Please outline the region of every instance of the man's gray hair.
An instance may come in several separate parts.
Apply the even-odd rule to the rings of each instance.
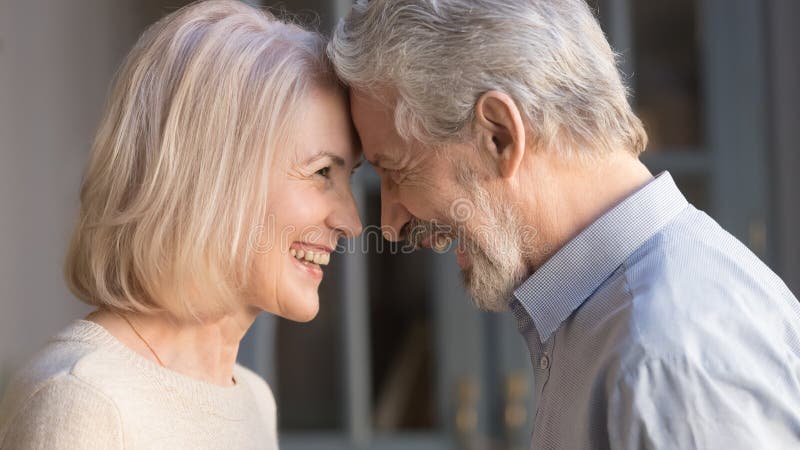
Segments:
[[[401,137],[431,143],[467,138],[476,102],[483,93],[492,90],[502,91],[514,99],[539,147],[583,155],[621,149],[637,154],[645,149],[647,137],[642,125],[631,109],[613,52],[596,20],[583,0],[360,0],[337,26],[327,50],[340,78],[351,87],[383,100],[394,101],[396,126]]]

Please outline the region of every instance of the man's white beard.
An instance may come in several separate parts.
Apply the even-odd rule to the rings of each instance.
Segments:
[[[461,271],[463,281],[476,306],[482,310],[499,312],[508,310],[511,297],[515,288],[526,278],[527,272],[524,249],[536,249],[536,231],[529,226],[524,227],[512,208],[503,208],[480,183],[476,175],[464,166],[458,168],[457,179],[468,198],[456,199],[452,204],[461,207],[469,206],[468,217],[479,217],[477,229],[467,230],[465,223],[453,218],[451,224],[443,224],[413,218],[401,232],[402,238],[414,248],[418,248],[422,242],[427,241],[433,245],[439,238],[446,238],[448,243],[453,239],[459,239],[470,260],[469,266]]]
[[[474,302],[479,309],[490,311],[506,311],[509,307],[509,301],[515,289],[525,279],[526,271],[524,256],[524,239],[533,236],[526,236],[521,232],[520,221],[512,208],[503,208],[480,183],[476,176],[468,168],[460,168],[457,175],[460,184],[470,196],[470,200],[481,220],[481,224],[477,230],[470,230],[467,237],[467,230],[460,230],[460,235],[471,263],[466,269],[462,269],[462,276],[464,283]]]

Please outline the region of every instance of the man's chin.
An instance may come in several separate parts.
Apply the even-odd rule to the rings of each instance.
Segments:
[[[513,287],[508,289],[504,289],[482,282],[476,278],[475,269],[474,265],[461,270],[462,281],[467,292],[473,300],[473,304],[481,310],[491,312],[504,312],[509,310],[509,303],[510,297],[513,293]]]
[[[469,253],[464,250],[460,245],[455,251],[455,254],[457,259],[457,263],[463,272],[470,270],[472,264],[470,256],[469,258]]]

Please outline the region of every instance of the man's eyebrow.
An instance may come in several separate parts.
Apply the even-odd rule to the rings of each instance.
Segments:
[[[381,161],[382,160],[387,160],[381,154],[377,154],[374,159],[375,160],[367,160],[372,166],[377,168],[380,167]]]
[[[309,158],[306,162],[307,165],[312,164],[312,163],[324,158],[327,157],[331,158],[334,164],[341,167],[345,167],[345,160],[340,156],[328,151],[320,151]]]

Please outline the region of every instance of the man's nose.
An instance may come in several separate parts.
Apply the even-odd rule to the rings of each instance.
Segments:
[[[413,217],[404,206],[400,203],[396,185],[386,177],[382,177],[381,182],[381,222],[382,233],[384,238],[390,241],[402,241],[401,230]]]

